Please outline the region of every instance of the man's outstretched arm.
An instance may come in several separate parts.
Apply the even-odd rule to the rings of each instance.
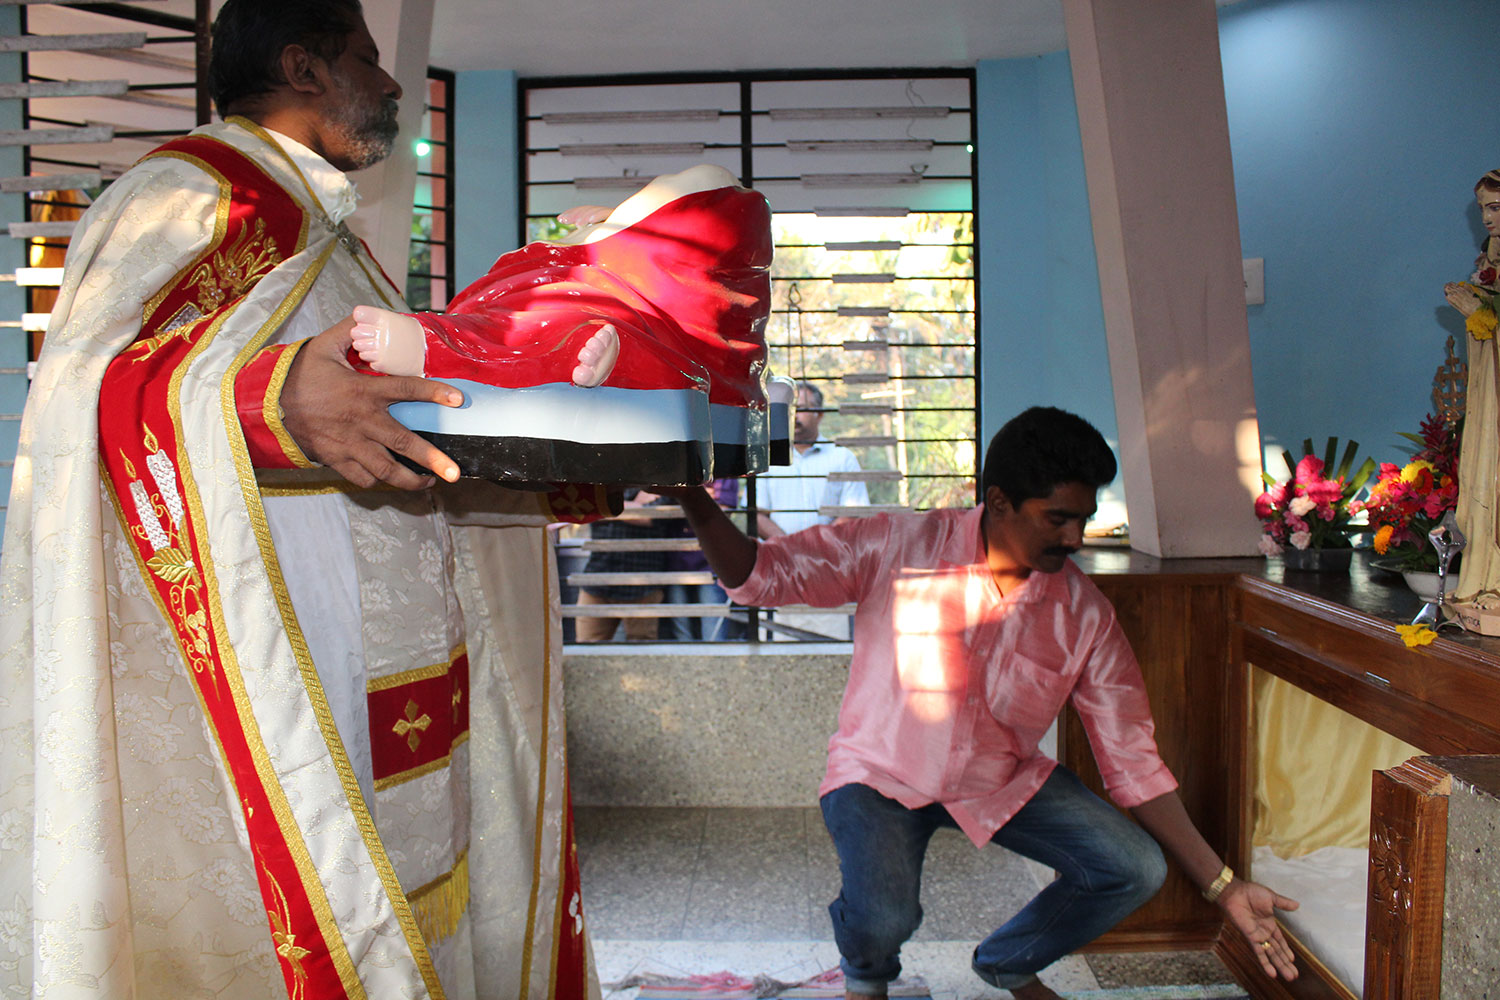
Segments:
[[[1229,922],[1244,935],[1254,948],[1263,970],[1270,977],[1291,980],[1298,976],[1293,953],[1276,921],[1275,910],[1296,910],[1299,904],[1258,883],[1234,877],[1227,885],[1220,886],[1215,901]],[[1172,791],[1129,809],[1133,816],[1181,866],[1190,879],[1202,890],[1209,890],[1223,869],[1222,861],[1191,821],[1177,792]]]
[[[754,569],[758,552],[757,543],[738,529],[710,494],[702,486],[682,489],[662,489],[662,493],[675,497],[679,502],[709,564],[724,587],[737,587],[744,583]]]

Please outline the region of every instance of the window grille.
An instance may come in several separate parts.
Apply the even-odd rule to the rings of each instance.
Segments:
[[[451,110],[453,105],[454,75],[451,71],[429,68],[425,107],[420,136],[415,140],[418,164],[414,201],[413,226],[405,297],[412,309],[442,311],[454,294],[452,267],[453,255],[454,169],[454,131]]]
[[[771,370],[816,385],[823,395],[821,434],[856,454],[860,467],[829,478],[863,485],[869,501],[855,505],[816,503],[798,510],[823,519],[972,503],[976,494],[978,381],[974,227],[972,74],[964,71],[851,72],[840,74],[719,74],[694,77],[522,80],[524,240],[557,236],[556,213],[576,204],[615,204],[653,177],[707,161],[724,167],[767,196],[774,214],[773,304],[767,335]],[[566,600],[581,586],[695,583],[709,576],[664,570],[613,576],[578,569],[589,554],[622,551],[621,539],[564,538],[560,543]],[[794,608],[761,613],[746,608],[727,611],[748,633],[747,638],[847,638],[847,609],[813,621]],[[565,616],[711,620],[725,614],[724,607],[618,603],[565,608]],[[735,506],[735,515],[752,532],[758,523],[747,514],[771,488],[763,477],[750,477]],[[633,549],[692,546],[675,537],[631,540]],[[669,518],[673,509],[655,508],[635,516]]]
[[[63,257],[76,219],[106,185],[148,150],[209,120],[208,99],[197,83],[204,68],[209,7],[206,0],[167,0],[143,8],[115,2],[65,6],[38,2],[10,8],[0,50],[19,55],[19,73],[0,84],[0,103],[6,122],[0,133],[0,195],[7,249],[0,280],[14,282],[24,294],[9,298],[0,326],[0,506],[8,501],[21,412],[29,383],[29,368],[39,351],[61,275]]]

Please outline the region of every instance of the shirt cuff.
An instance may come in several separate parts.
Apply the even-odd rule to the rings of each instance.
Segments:
[[[1110,797],[1121,808],[1130,809],[1177,789],[1180,785],[1164,763],[1158,769],[1149,775],[1141,778],[1132,777],[1121,779],[1115,784],[1106,786]]]
[[[252,465],[259,469],[311,468],[315,465],[302,451],[285,428],[279,398],[290,367],[305,341],[290,345],[279,345],[262,351],[235,375],[236,409]]]
[[[751,607],[759,607],[766,606],[767,579],[771,574],[768,565],[771,560],[767,555],[768,547],[765,542],[758,542],[756,562],[749,576],[738,587],[724,587],[726,596],[735,604]]]

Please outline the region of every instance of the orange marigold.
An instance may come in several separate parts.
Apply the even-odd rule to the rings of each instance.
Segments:
[[[1373,547],[1376,552],[1381,555],[1386,554],[1389,548],[1390,542],[1395,530],[1394,526],[1390,525],[1384,525],[1377,530],[1373,540]]]

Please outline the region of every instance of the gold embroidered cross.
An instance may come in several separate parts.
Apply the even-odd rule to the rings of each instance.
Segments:
[[[401,719],[394,725],[393,730],[397,735],[406,737],[407,745],[412,752],[416,751],[420,743],[420,731],[424,731],[430,727],[432,720],[426,713],[419,715],[420,708],[414,700],[408,700],[405,710],[405,718]]]

